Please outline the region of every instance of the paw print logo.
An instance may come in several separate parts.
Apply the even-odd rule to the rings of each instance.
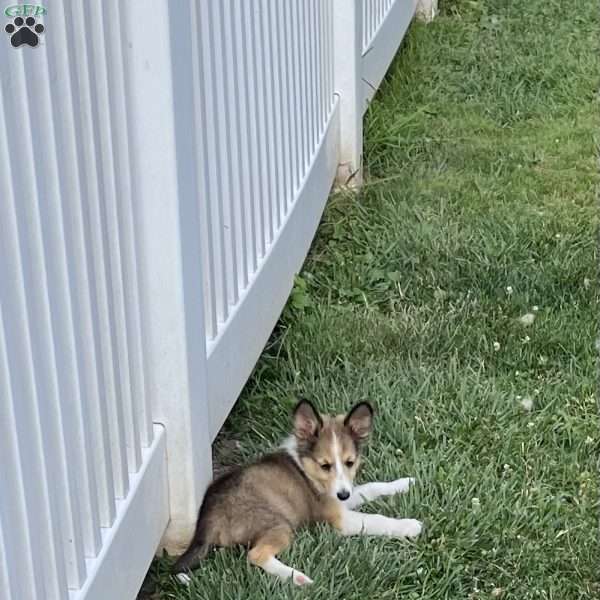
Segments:
[[[30,16],[25,19],[19,16],[13,20],[13,22],[6,25],[5,30],[7,34],[11,35],[10,40],[13,47],[17,48],[25,44],[35,48],[39,42],[39,34],[43,34],[45,27],[40,23],[36,24],[36,19]]]

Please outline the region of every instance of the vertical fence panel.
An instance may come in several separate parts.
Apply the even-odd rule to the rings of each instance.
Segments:
[[[252,28],[249,34],[249,40],[252,47],[252,52],[251,56],[254,84],[251,95],[255,112],[258,171],[257,181],[259,190],[256,199],[262,234],[260,258],[263,258],[272,239],[272,218],[270,190],[270,183],[268,175],[268,167],[267,140],[265,98],[265,75],[262,66],[264,62],[264,39],[262,31],[262,11],[258,1],[250,4]]]
[[[35,584],[37,592],[64,598],[68,578],[76,581],[78,573],[71,567],[67,573],[62,545],[64,533],[68,533],[70,516],[62,526],[59,505],[60,498],[52,492],[59,488],[64,495],[66,489],[61,487],[61,472],[56,462],[56,454],[48,448],[46,432],[40,428],[40,374],[36,369],[33,353],[32,337],[25,296],[26,285],[21,256],[19,226],[15,209],[15,198],[20,189],[12,183],[7,169],[0,168],[0,189],[3,193],[0,209],[0,269],[1,315],[3,323],[3,345],[10,382],[8,391],[6,382],[3,387],[8,392],[2,404],[9,413],[3,421],[3,425],[11,428],[11,434],[0,438],[1,446],[8,445],[1,454],[18,456],[17,462],[2,462],[5,480],[10,480],[12,467],[12,483],[1,497],[3,513],[2,530],[11,532],[13,537],[20,536],[27,545],[24,567],[30,560],[33,567],[43,565],[43,572],[36,572]],[[9,156],[14,160],[14,154],[8,154],[6,146],[0,146],[1,165],[10,165]],[[0,134],[6,134],[5,119],[0,115]],[[23,511],[20,522],[15,510],[20,503]],[[74,558],[69,551],[69,560]],[[10,503],[16,508],[11,510]],[[41,385],[42,393],[46,391]]]
[[[260,28],[259,24],[260,12],[257,8],[257,3],[252,3],[246,3],[249,17],[248,37],[245,42],[246,49],[250,46],[247,52],[252,82],[249,93],[249,97],[252,107],[252,134],[255,141],[253,150],[256,161],[253,170],[255,174],[254,181],[255,193],[254,197],[255,203],[254,207],[260,242],[257,258],[261,259],[265,256],[267,246],[269,242],[268,223],[268,217],[265,206],[268,201],[268,187],[266,151],[264,122],[262,118],[263,113],[261,109],[262,82],[261,73]]]
[[[216,266],[217,262],[213,236],[208,224],[213,222],[213,208],[211,202],[205,201],[200,204],[203,208],[201,222],[202,227],[199,233],[203,247],[203,259],[202,270],[204,279],[205,315],[206,330],[208,337],[213,338],[217,332],[217,324],[220,312],[219,298],[223,291],[216,277]],[[200,89],[204,93],[206,77],[204,56],[205,50],[201,43],[202,35],[199,2],[192,2],[190,14],[192,29],[196,34],[192,36],[192,80],[195,91],[194,95],[196,120],[207,137],[209,134],[212,121],[207,113],[206,102],[200,102],[201,94]],[[196,154],[197,168],[199,175],[200,188],[199,192],[203,198],[209,198],[213,192],[213,180],[211,176],[210,163],[211,159],[206,152],[206,144],[198,144]]]
[[[206,98],[206,128],[205,132],[206,138],[212,141],[214,152],[208,159],[210,170],[206,175],[211,187],[206,203],[211,213],[210,230],[214,262],[213,267],[215,274],[217,306],[217,322],[224,322],[229,316],[229,302],[232,295],[228,277],[228,264],[231,264],[230,248],[227,243],[226,227],[228,227],[226,211],[228,207],[224,202],[224,184],[227,185],[225,156],[222,147],[224,143],[223,135],[224,103],[217,79],[221,62],[221,57],[215,46],[216,27],[218,6],[204,1],[199,3],[198,15],[201,26],[201,36],[204,79],[202,88]],[[216,168],[223,161],[222,169]]]
[[[253,39],[254,10],[251,4],[241,0],[242,22],[240,51],[245,72],[244,76],[246,108],[245,116],[248,132],[248,144],[246,148],[249,159],[249,167],[247,183],[247,191],[250,197],[248,208],[250,217],[249,221],[252,228],[252,237],[254,241],[253,254],[254,258],[252,272],[256,269],[259,261],[265,253],[265,246],[264,223],[261,208],[263,194],[262,178],[256,175],[261,172],[259,151],[258,114],[256,90],[257,86],[255,45]]]
[[[226,270],[222,275],[228,279],[229,293],[227,299],[228,307],[236,304],[239,298],[238,273],[238,249],[236,241],[237,226],[236,201],[234,194],[233,182],[235,178],[232,149],[232,137],[233,133],[231,125],[232,113],[231,107],[234,101],[232,94],[230,75],[231,66],[228,62],[228,51],[229,41],[228,31],[225,26],[225,12],[229,17],[230,9],[230,0],[226,0],[213,5],[214,33],[212,63],[216,66],[213,83],[217,86],[220,111],[215,105],[213,115],[218,115],[221,154],[219,156],[221,180],[221,199],[223,219],[223,231],[225,239]]]
[[[317,40],[314,29],[314,10],[315,12],[314,0],[306,0],[306,28],[305,32],[307,44],[308,79],[309,83],[308,92],[309,95],[308,112],[309,145],[307,157],[307,164],[309,164],[317,141],[316,114],[315,108],[317,101],[316,76],[317,72],[316,57],[316,42]]]
[[[292,136],[291,89],[290,41],[287,37],[288,15],[289,7],[288,3],[277,4],[279,9],[278,18],[278,25],[276,29],[278,54],[280,55],[280,86],[281,84],[279,110],[282,116],[282,142],[284,147],[283,170],[281,197],[283,214],[287,215],[289,199],[293,197],[293,174],[292,151],[294,140]]]
[[[301,102],[299,107],[299,111],[302,127],[302,137],[301,141],[302,157],[300,168],[300,179],[308,166],[309,148],[310,143],[309,136],[309,93],[308,89],[309,67],[307,59],[308,54],[307,49],[308,42],[307,37],[301,34],[306,30],[306,2],[298,2],[298,14],[297,21],[300,25],[297,29],[297,34],[299,42],[299,55],[300,57],[298,70],[300,75],[300,96]]]
[[[276,163],[275,171],[276,177],[277,228],[279,229],[286,214],[287,172],[286,166],[287,156],[286,138],[284,128],[285,113],[283,109],[284,77],[282,67],[285,51],[280,42],[280,35],[283,25],[281,14],[281,3],[274,3],[269,13],[269,25],[272,53],[274,66],[271,71],[271,76],[274,95],[274,131],[275,143],[274,148]]]
[[[325,7],[319,6],[318,14],[319,32],[319,64],[326,67],[319,70],[320,103],[319,110],[319,128],[325,124],[327,116],[327,91],[326,87],[328,67],[326,50],[328,42],[326,27],[326,16],[328,8],[327,5]]]
[[[76,532],[81,528],[86,556],[95,556],[99,550],[101,542],[95,474],[91,468],[91,442],[87,425],[87,416],[82,404],[73,321],[74,317],[69,293],[71,270],[67,260],[67,252],[64,219],[61,203],[63,183],[60,179],[58,165],[54,159],[58,154],[48,73],[48,63],[45,50],[27,57],[27,70],[40,73],[40,78],[29,78],[29,96],[37,99],[38,110],[32,111],[32,144],[38,182],[37,188],[44,255],[50,257],[46,261],[47,282],[52,332],[56,357],[56,376],[59,394],[60,436],[64,440],[67,475],[72,492],[78,499],[80,513],[72,516],[81,522],[73,527]]]
[[[36,580],[29,546],[31,538],[20,534],[28,529],[22,475],[20,471],[20,459],[17,439],[15,433],[16,428],[13,405],[15,401],[12,394],[8,358],[2,313],[2,306],[0,303],[0,399],[0,436],[3,461],[2,477],[4,486],[13,493],[0,495],[0,585],[7,599],[35,597],[35,587],[41,588],[42,582]],[[10,550],[6,546],[5,537],[10,542]]]
[[[19,590],[16,590],[16,586],[18,585],[17,581],[12,582],[10,577],[11,573],[8,563],[8,552],[4,538],[2,527],[0,525],[0,587],[7,593],[7,598],[14,597],[24,597],[24,594],[34,595],[31,592],[23,589]],[[0,524],[1,522],[1,515],[0,517]]]
[[[328,2],[327,5],[328,16],[327,29],[327,35],[329,51],[327,62],[328,66],[328,75],[329,87],[328,91],[329,105],[328,103],[329,112],[334,103],[335,81],[334,77],[335,67],[335,54],[336,50],[335,39],[335,30],[334,21],[335,7],[333,2]]]
[[[98,416],[99,400],[96,348],[94,342],[92,316],[90,288],[91,283],[88,275],[81,203],[81,191],[77,170],[76,128],[74,116],[72,87],[70,82],[72,63],[68,59],[64,45],[54,44],[48,47],[48,72],[57,89],[60,102],[53,102],[53,119],[55,123],[56,155],[63,158],[58,163],[63,211],[65,244],[69,263],[69,276],[73,315],[75,340],[81,395],[90,402],[81,404],[80,425],[87,445],[85,471],[90,480],[88,484],[97,497],[100,524],[105,527],[111,524],[114,517],[114,490],[108,456],[108,445],[102,434],[103,426]],[[66,39],[66,25],[64,16],[59,14],[54,23],[54,34],[60,39]],[[93,548],[88,548],[88,555],[99,550],[99,531],[95,528]]]
[[[122,461],[123,498],[129,490],[129,465],[135,473],[135,428],[130,419],[131,393],[127,347],[120,245],[116,209],[115,159],[112,115],[110,109],[108,70],[106,59],[106,45],[102,9],[101,5],[94,3],[83,3],[89,21],[95,24],[90,33],[91,45],[89,76],[92,89],[92,109],[95,129],[96,155],[99,160],[101,200],[96,210],[94,228],[98,227],[98,251],[102,256],[107,288],[107,319],[109,327],[109,337],[106,341],[107,368],[112,367],[112,377],[115,387],[115,395],[111,404],[111,422],[116,424],[113,444],[117,446],[115,460]]]
[[[280,45],[283,49],[285,57],[283,68],[284,84],[285,88],[283,93],[285,118],[286,124],[284,133],[287,144],[287,166],[286,213],[296,187],[296,116],[294,111],[295,93],[294,88],[294,43],[291,34],[291,5],[283,2],[282,26],[280,33]]]
[[[11,93],[7,99],[12,104],[5,105],[10,115],[25,114],[19,119],[6,119],[8,140],[15,140],[8,156],[22,166],[18,173],[13,170],[13,184],[15,196],[19,199],[14,204],[24,278],[25,289],[29,291],[42,286],[41,293],[27,293],[27,312],[38,398],[46,400],[38,406],[45,422],[44,435],[44,451],[52,477],[51,486],[63,491],[58,500],[62,531],[62,541],[67,569],[68,582],[71,587],[78,587],[85,577],[85,567],[79,509],[79,496],[75,489],[75,482],[69,478],[69,461],[72,439],[65,436],[61,399],[59,372],[62,366],[57,363],[56,341],[53,337],[52,324],[53,305],[56,312],[56,297],[50,297],[47,286],[49,276],[45,252],[40,211],[39,190],[36,185],[42,166],[38,164],[35,172],[34,135],[30,115],[37,116],[36,107],[29,105],[35,96],[28,93],[26,77],[22,54],[10,53],[7,62],[13,77]],[[51,201],[46,197],[44,202]]]
[[[113,327],[111,314],[110,277],[107,263],[103,220],[100,211],[100,204],[105,192],[99,135],[98,130],[102,128],[98,115],[98,108],[95,103],[97,92],[92,73],[96,73],[95,64],[103,61],[101,53],[98,49],[98,32],[94,34],[96,50],[90,49],[91,43],[84,34],[86,15],[83,4],[76,4],[71,11],[65,11],[68,31],[72,31],[79,49],[74,58],[75,67],[72,76],[73,87],[78,91],[78,100],[73,106],[76,118],[78,163],[80,181],[85,183],[82,198],[82,209],[88,257],[88,268],[91,282],[94,340],[100,378],[100,405],[94,408],[95,424],[106,423],[106,430],[95,432],[96,447],[99,455],[101,445],[109,448],[111,460],[110,468],[112,483],[107,479],[108,486],[113,487],[116,497],[124,498],[129,488],[129,482],[121,406],[118,401],[118,370],[113,350]],[[114,519],[114,509],[111,501],[104,518]],[[102,134],[105,141],[106,146],[106,134]]]
[[[297,190],[300,184],[302,169],[302,124],[301,95],[302,91],[301,82],[300,57],[300,44],[298,36],[298,10],[297,3],[290,5],[289,30],[290,32],[288,38],[291,42],[292,56],[292,88],[293,100],[292,104],[294,128],[294,142],[293,146],[294,164],[294,192]]]
[[[228,390],[238,386],[255,350],[256,339],[247,340],[238,348],[231,347],[227,332],[242,326],[249,303],[248,296],[256,296],[257,282],[268,264],[279,261],[275,247],[285,247],[287,222],[296,210],[297,199],[307,185],[320,151],[329,156],[330,142],[325,143],[335,106],[332,74],[334,19],[328,3],[310,0],[287,3],[257,0],[251,2],[229,1],[217,9],[205,1],[197,4],[192,26],[201,28],[193,64],[195,82],[194,89],[196,118],[203,124],[197,128],[199,165],[210,162],[199,168],[201,205],[206,208],[206,234],[211,235],[223,225],[218,214],[220,203],[227,202],[230,194],[239,195],[244,190],[248,200],[244,223],[240,212],[227,231],[237,248],[243,247],[244,239],[257,257],[249,256],[243,261],[247,266],[246,280],[240,282],[239,297],[228,296],[229,305],[214,318],[211,307],[213,292],[227,285],[224,269],[218,268],[214,244],[203,245],[203,265],[209,264],[204,287],[205,303],[208,307],[205,323],[209,361],[214,351],[225,357],[217,372],[231,369],[228,384],[211,401],[211,435],[234,399]],[[277,313],[282,309],[271,297],[270,290],[265,289],[264,311]],[[214,184],[225,171],[234,186]],[[286,271],[281,283],[285,287],[293,274]],[[231,156],[235,159],[237,170],[231,167]],[[265,319],[256,314],[256,325]],[[263,327],[265,335],[269,326],[265,320]],[[326,180],[325,171],[318,176]],[[301,247],[308,239],[298,241]],[[239,362],[232,360],[239,353]],[[219,95],[226,88],[228,93]]]
[[[274,174],[275,150],[274,143],[275,135],[273,123],[274,116],[272,74],[272,70],[267,67],[272,67],[272,54],[270,34],[268,21],[270,12],[268,5],[268,0],[258,0],[259,13],[258,18],[258,35],[260,36],[259,45],[261,49],[260,56],[260,62],[258,70],[262,84],[260,102],[262,109],[262,128],[264,132],[263,142],[263,155],[265,159],[265,180],[268,202],[265,208],[268,218],[268,245],[272,244],[277,226],[277,212],[276,185]]]
[[[153,444],[152,416],[146,401],[137,273],[136,239],[132,211],[125,77],[119,28],[106,25],[118,21],[118,5],[114,1],[98,6],[76,1],[67,8],[58,1],[46,15],[53,40],[32,51],[0,45],[0,58],[6,67],[0,74],[0,414],[0,453],[7,461],[0,469],[6,488],[0,499],[0,535],[3,546],[11,549],[0,565],[0,573],[14,597],[39,600],[75,598],[98,571],[96,562],[105,544],[113,541],[107,531],[123,518],[137,475],[146,465],[144,452]],[[79,50],[72,55],[66,50],[71,41]]]
[[[236,221],[239,225],[239,233],[236,237],[236,245],[238,256],[238,268],[237,279],[240,292],[247,287],[250,268],[249,263],[247,213],[245,206],[247,202],[245,180],[247,169],[245,162],[247,158],[242,150],[246,143],[246,128],[242,126],[242,120],[241,115],[245,113],[244,98],[240,93],[243,74],[240,69],[241,61],[236,59],[239,55],[238,46],[239,42],[238,29],[241,20],[239,0],[232,0],[228,8],[230,17],[225,25],[227,45],[226,45],[228,68],[230,83],[229,109],[231,113],[231,125],[233,150],[231,154],[233,180],[232,203],[235,207]]]
[[[235,0],[215,4],[200,0],[193,7],[192,26],[197,35],[192,41],[194,56],[192,60],[196,118],[200,124],[197,157],[204,221],[202,225],[205,305],[207,311],[205,323],[209,343],[216,340],[229,321],[234,307],[240,303],[242,296],[285,222],[296,193],[313,160],[333,107],[332,65],[327,62],[333,60],[333,18],[328,4],[313,0],[304,0],[294,3],[277,3],[266,0],[247,2]]]
[[[0,396],[3,400],[0,406],[0,446],[3,458],[1,470],[5,492],[0,497],[0,526],[5,543],[10,544],[10,552],[1,553],[10,583],[8,587],[10,598],[65,597],[67,587],[65,569],[62,555],[58,550],[58,518],[55,510],[47,502],[47,486],[42,447],[32,402],[34,395],[33,370],[11,374],[11,363],[30,364],[30,352],[26,345],[25,316],[11,311],[11,321],[4,327],[7,311],[22,304],[6,293],[0,306]],[[15,240],[7,228],[15,223],[8,221],[6,211],[0,210],[0,245],[5,259],[0,267],[0,277],[16,285],[14,276],[9,280],[4,277],[18,274],[8,260],[14,258]],[[26,443],[18,434],[24,430],[38,434]],[[0,191],[7,193],[6,179],[0,173]],[[11,360],[9,360],[8,343],[11,349]],[[45,567],[40,574],[39,564]],[[8,156],[0,152],[2,158]]]
[[[255,211],[255,190],[253,186],[252,126],[250,99],[249,69],[247,65],[248,55],[248,48],[246,36],[247,26],[247,3],[242,0],[235,0],[235,17],[232,21],[233,26],[232,35],[232,59],[237,68],[235,77],[236,83],[236,93],[239,103],[239,108],[236,114],[236,126],[240,133],[240,142],[238,148],[238,167],[240,179],[240,200],[245,228],[242,234],[246,241],[247,253],[244,272],[244,288],[248,285],[250,275],[257,267],[258,235]]]
[[[209,340],[214,340],[230,318],[232,307],[236,305],[285,219],[296,190],[314,156],[333,101],[329,63],[333,21],[326,4],[311,0],[285,5],[259,0],[250,4],[231,0],[224,4],[199,3],[195,6],[194,29],[199,29],[194,51],[195,109],[201,124],[198,157],[204,211],[203,240],[204,289],[207,310],[206,327]],[[249,196],[246,204],[240,201],[241,196]]]
[[[264,48],[264,70],[265,92],[264,103],[267,128],[267,154],[269,162],[268,166],[272,219],[271,244],[281,222],[281,209],[278,194],[278,185],[279,177],[277,171],[277,163],[279,158],[278,137],[278,118],[276,104],[276,50],[274,46],[274,34],[272,25],[275,3],[270,5],[269,0],[264,1],[262,13],[262,31],[265,43]]]
[[[139,288],[136,249],[136,237],[133,220],[132,195],[128,121],[127,116],[124,64],[121,29],[111,26],[121,20],[118,0],[110,0],[103,3],[103,16],[107,66],[107,73],[111,115],[111,130],[115,158],[114,163],[114,174],[116,198],[116,207],[111,207],[112,217],[117,223],[112,246],[119,249],[120,258],[123,308],[121,320],[125,325],[125,336],[121,343],[127,358],[129,393],[124,397],[130,401],[125,409],[129,432],[129,442],[133,447],[130,451],[130,471],[137,472],[141,464],[141,447],[148,448],[152,442],[153,434],[149,405],[145,401],[145,385],[143,375],[143,344],[139,313]]]

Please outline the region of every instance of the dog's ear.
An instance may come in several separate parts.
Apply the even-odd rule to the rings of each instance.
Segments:
[[[315,436],[323,424],[321,417],[315,407],[307,400],[303,399],[298,402],[293,412],[294,434],[299,440],[306,440]]]
[[[371,434],[374,411],[370,404],[366,402],[361,402],[354,406],[344,419],[344,425],[348,428],[351,435],[357,442],[362,442]]]

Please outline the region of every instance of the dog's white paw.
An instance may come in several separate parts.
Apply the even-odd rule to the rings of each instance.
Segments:
[[[294,570],[292,578],[294,584],[298,586],[310,585],[314,581],[303,573],[299,571]]]
[[[186,574],[184,573],[177,573],[175,577],[180,583],[184,585],[189,586],[191,582],[191,578]]]
[[[395,519],[389,534],[394,537],[411,538],[417,537],[423,531],[423,523],[415,519]]]
[[[391,490],[392,488],[394,494],[403,493],[407,493],[410,487],[415,484],[415,478],[411,477],[401,478],[394,481],[390,482]]]

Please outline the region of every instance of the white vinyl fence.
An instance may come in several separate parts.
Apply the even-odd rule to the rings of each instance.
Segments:
[[[281,312],[315,232],[336,173],[360,181],[363,112],[386,71],[415,12],[417,0],[196,0],[192,2],[145,0],[89,2],[51,0],[40,18],[45,27],[39,47],[11,47],[7,37],[0,42],[0,523],[0,600],[133,600],[158,545],[177,551],[189,540],[205,486],[211,478],[211,444],[244,385]]]

